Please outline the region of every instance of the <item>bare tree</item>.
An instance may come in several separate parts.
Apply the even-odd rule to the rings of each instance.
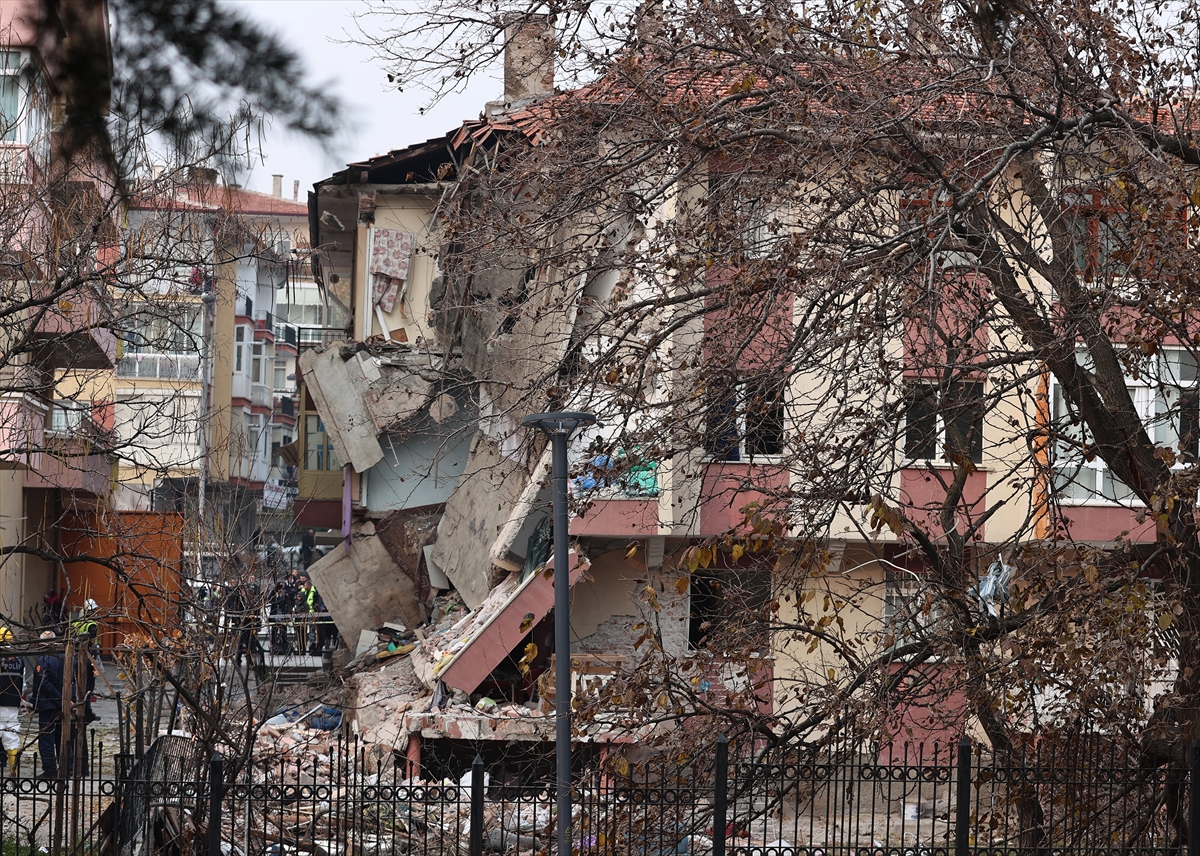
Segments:
[[[548,25],[575,89],[498,106],[453,141],[440,217],[444,280],[438,322],[445,343],[460,348],[497,413],[595,408],[609,425],[605,479],[652,461],[669,490],[700,482],[713,461],[750,464],[705,482],[705,497],[679,500],[695,511],[724,497],[744,518],[725,533],[696,539],[678,559],[680,590],[696,589],[710,568],[771,568],[771,592],[727,582],[715,596],[742,620],[703,628],[708,649],[744,661],[770,646],[787,665],[774,671],[775,712],[764,718],[744,694],[732,704],[706,702],[687,666],[658,653],[659,665],[611,682],[602,704],[623,703],[636,723],[718,714],[781,743],[840,732],[890,740],[912,726],[905,712],[917,707],[976,722],[996,749],[1019,751],[1031,734],[1095,723],[1139,749],[1148,762],[1181,764],[1195,737],[1200,611],[1197,523],[1196,149],[1194,4],[1095,5],[1000,3],[648,3],[641,6],[527,4],[518,11],[450,1],[416,11],[379,7],[362,27],[401,86],[426,85],[437,98],[498,56],[506,28]],[[653,621],[641,645],[655,650]]]

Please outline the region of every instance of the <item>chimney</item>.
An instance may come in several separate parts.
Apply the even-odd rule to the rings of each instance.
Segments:
[[[283,176],[280,174],[272,174],[272,195],[277,198],[282,197],[282,186]]]
[[[300,185],[300,180],[294,180],[293,187],[293,200],[298,202]]]
[[[513,15],[506,23],[504,57],[504,100],[510,104],[550,96],[554,91],[554,62],[556,50],[556,42],[553,28],[548,15]]]
[[[196,186],[209,185],[214,185],[217,180],[217,170],[210,168],[192,166],[187,169],[187,177],[188,183]]]

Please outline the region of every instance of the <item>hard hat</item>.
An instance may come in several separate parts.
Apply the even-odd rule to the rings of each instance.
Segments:
[[[55,638],[56,633],[52,630],[45,630],[40,634],[39,638],[44,640],[49,639]]]
[[[11,630],[6,627],[0,627],[0,643],[6,643],[12,641],[13,637]]]
[[[98,603],[93,599],[89,598],[85,600],[83,606],[84,610],[89,611],[94,611],[98,609]]]

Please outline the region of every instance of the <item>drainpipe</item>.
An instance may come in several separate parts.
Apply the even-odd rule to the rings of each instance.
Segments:
[[[215,291],[207,291],[201,296],[202,312],[201,368],[201,397],[199,413],[199,438],[200,454],[198,510],[199,541],[201,552],[204,545],[205,529],[208,451],[210,372],[210,353],[209,340],[211,332],[211,313],[216,300]]]

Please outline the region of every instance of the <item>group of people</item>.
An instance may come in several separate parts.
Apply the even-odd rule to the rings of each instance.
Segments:
[[[336,629],[327,614],[326,606],[307,575],[293,569],[286,578],[276,583],[268,605],[271,619],[271,653],[282,654],[292,653],[293,648],[287,632],[288,623],[294,622],[296,630],[296,650],[318,655],[331,646],[337,635]]]
[[[21,747],[20,713],[23,707],[36,712],[38,724],[37,741],[41,777],[54,778],[71,771],[78,761],[83,772],[87,771],[86,741],[83,737],[84,727],[98,719],[91,708],[96,678],[94,648],[99,627],[95,617],[97,606],[95,600],[87,599],[80,617],[66,628],[71,642],[71,664],[66,662],[65,650],[51,647],[35,661],[32,670],[28,669],[25,657],[10,649],[15,638],[9,628],[0,626],[0,745],[6,753],[7,763],[3,768],[10,776],[15,774]],[[61,637],[54,629],[46,629],[40,634],[39,641],[53,643]],[[64,737],[64,712],[72,712],[72,726]],[[64,696],[68,703],[64,708]]]

